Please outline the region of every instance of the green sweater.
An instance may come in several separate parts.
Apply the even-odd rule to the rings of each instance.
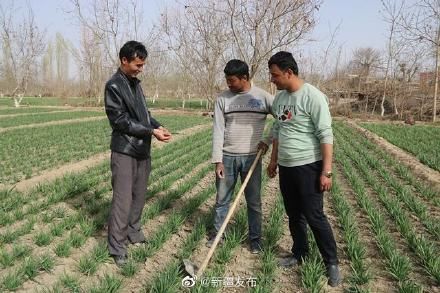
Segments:
[[[302,87],[295,92],[290,93],[285,90],[279,92],[275,97],[272,108],[274,116],[276,120],[273,127],[273,138],[278,140],[278,164],[287,167],[300,166],[322,160],[320,144],[333,144],[333,135],[331,125],[331,117],[328,104],[328,99],[323,93],[313,86],[305,82]]]

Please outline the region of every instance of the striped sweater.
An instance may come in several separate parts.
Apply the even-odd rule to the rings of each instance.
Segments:
[[[213,129],[212,163],[222,162],[223,154],[232,155],[256,154],[258,144],[262,139],[267,114],[272,113],[273,96],[258,87],[252,86],[248,92],[238,93],[234,93],[229,90],[225,91],[218,96],[215,103]]]

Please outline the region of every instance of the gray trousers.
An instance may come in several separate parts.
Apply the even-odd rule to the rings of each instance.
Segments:
[[[141,230],[141,217],[146,198],[147,182],[151,169],[151,158],[141,160],[116,152],[112,152],[111,157],[112,184],[113,196],[108,222],[108,247],[110,255],[126,255],[127,251],[126,245],[128,240],[132,243],[144,242],[145,238]]]

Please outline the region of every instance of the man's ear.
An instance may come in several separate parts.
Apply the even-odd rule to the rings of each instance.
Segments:
[[[125,65],[129,63],[127,58],[126,57],[122,57],[121,60],[121,64],[124,64]]]

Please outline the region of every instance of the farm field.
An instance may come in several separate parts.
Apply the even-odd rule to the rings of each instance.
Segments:
[[[153,166],[148,193],[148,198],[142,218],[143,230],[148,240],[146,244],[129,247],[129,263],[121,269],[117,268],[106,252],[106,221],[111,202],[110,168],[107,160],[82,172],[68,175],[38,186],[26,192],[4,190],[0,192],[0,291],[37,292],[440,292],[440,199],[436,188],[419,178],[417,174],[345,122],[334,122],[335,145],[334,170],[336,174],[332,191],[326,195],[325,208],[335,233],[344,282],[339,288],[332,288],[326,285],[325,270],[312,236],[310,255],[299,268],[278,269],[277,258],[289,252],[291,242],[277,180],[263,176],[263,254],[251,255],[246,242],[247,220],[245,204],[241,206],[227,230],[226,240],[217,250],[203,278],[190,288],[191,280],[184,280],[181,265],[183,258],[189,258],[197,264],[201,263],[208,250],[205,246],[207,232],[213,221],[212,209],[215,199],[215,177],[210,161],[211,143],[211,120],[194,113],[170,114],[153,112],[154,116],[174,133],[199,125],[208,125],[196,131],[191,131],[178,140],[152,148]],[[81,161],[97,153],[108,151],[110,129],[105,119],[101,121],[92,121],[7,131],[1,134],[0,167],[0,181],[14,183],[72,161]],[[420,139],[412,136],[424,130],[408,134],[407,139]],[[262,163],[267,164],[267,154]]]
[[[0,128],[4,128],[23,125],[35,124],[48,122],[55,121],[69,120],[74,119],[78,119],[92,117],[105,117],[105,113],[102,109],[102,111],[62,111],[60,112],[56,111],[45,113],[40,113],[29,115],[20,115],[11,117],[10,115],[2,115],[0,111]],[[3,118],[2,116],[7,116]]]
[[[0,183],[13,183],[37,175],[40,171],[58,166],[65,163],[84,159],[94,154],[109,150],[110,136],[111,132],[107,119],[97,121],[77,122],[65,125],[52,125],[44,127],[21,129],[16,129],[2,133],[0,137],[0,143],[2,147],[0,150]],[[156,115],[157,119],[167,127],[175,131],[207,122],[206,118],[200,116],[189,119],[184,115],[164,114]],[[96,115],[100,115],[97,111]]]
[[[90,106],[90,100],[86,98],[63,98],[65,99],[54,97],[24,97],[21,104],[24,108],[19,108],[19,111],[27,111],[32,112],[32,109],[37,109],[34,107],[50,107],[71,106],[75,107],[80,106]],[[153,109],[162,108],[170,108],[175,109],[182,108],[183,106],[182,100],[180,99],[168,97],[159,97],[153,104],[152,99],[148,98],[147,103],[149,108]],[[187,98],[184,104],[184,109],[195,109],[202,110],[206,108],[206,100],[198,98],[193,98],[189,100]],[[0,98],[0,107],[13,107],[14,101],[10,98]],[[24,109],[29,109],[29,105],[31,107],[29,111]],[[0,109],[0,112],[4,109]],[[13,109],[8,111],[13,111]]]
[[[49,97],[24,97],[20,105],[23,106],[65,106],[63,105],[79,106],[83,105],[87,102],[87,98],[83,98],[71,97],[67,98]],[[0,98],[0,106],[4,106],[13,107],[14,103],[13,99],[5,97],[6,98]]]
[[[417,125],[410,127],[403,125],[388,125],[369,123],[362,123],[361,126],[375,133],[384,138],[393,144],[410,153],[417,157],[421,162],[438,171],[440,171],[440,149],[439,145],[440,139],[440,126],[431,126]]]
[[[0,108],[0,115],[9,115],[30,114],[34,114],[52,112],[66,111],[67,109],[63,108],[45,107],[21,107],[17,108],[7,107],[2,107],[4,108]]]

